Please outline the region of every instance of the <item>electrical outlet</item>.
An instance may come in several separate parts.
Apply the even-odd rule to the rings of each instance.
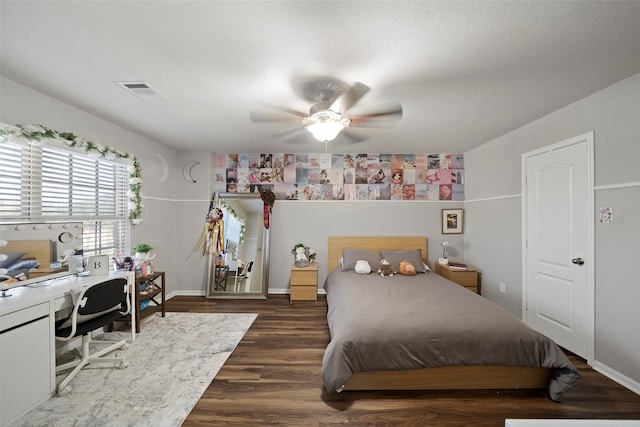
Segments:
[[[505,294],[506,292],[506,284],[502,282],[500,282],[499,285],[499,289],[500,293],[501,293]]]

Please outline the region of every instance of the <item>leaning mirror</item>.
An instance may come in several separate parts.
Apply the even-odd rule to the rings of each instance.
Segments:
[[[269,241],[269,229],[264,227],[263,210],[263,202],[259,193],[219,193],[217,200],[218,206],[223,210],[223,236],[224,252],[216,257],[210,257],[208,264],[207,298],[231,298],[260,299],[266,298],[268,289]]]

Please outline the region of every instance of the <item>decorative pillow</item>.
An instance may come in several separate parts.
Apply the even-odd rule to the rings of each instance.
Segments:
[[[15,271],[22,269],[31,269],[38,268],[40,264],[37,260],[33,259],[29,260],[30,259],[26,259],[24,260],[20,260],[16,262],[9,266],[8,267],[8,272]]]
[[[349,248],[343,250],[342,265],[342,271],[354,270],[356,264],[358,260],[367,260],[370,266],[377,266],[382,258],[381,255],[377,252],[361,249]]]
[[[4,254],[0,254],[0,268],[6,268],[22,257],[26,253],[22,252],[9,252]]]
[[[393,268],[395,272],[400,272],[400,263],[403,261],[407,261],[411,263],[415,268],[416,272],[424,272],[421,249],[416,249],[412,250],[384,250],[380,252],[383,258],[388,260]]]

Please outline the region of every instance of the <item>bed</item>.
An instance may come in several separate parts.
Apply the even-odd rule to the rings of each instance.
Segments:
[[[428,261],[427,237],[328,237],[328,275],[324,285],[326,291],[328,308],[327,318],[331,337],[323,358],[322,374],[324,386],[329,391],[360,390],[476,389],[548,388],[550,397],[559,402],[564,392],[569,389],[578,377],[577,371],[562,351],[554,342],[530,328],[510,313],[488,300],[432,272],[408,276],[382,277],[376,274],[360,275],[351,270],[345,271],[338,264],[344,254],[353,259],[354,254],[383,252],[389,256],[403,256],[405,251],[414,257],[417,249],[423,263]]]

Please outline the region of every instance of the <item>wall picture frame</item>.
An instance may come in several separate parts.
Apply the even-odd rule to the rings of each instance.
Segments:
[[[442,209],[442,234],[462,234],[464,225],[464,209]]]

